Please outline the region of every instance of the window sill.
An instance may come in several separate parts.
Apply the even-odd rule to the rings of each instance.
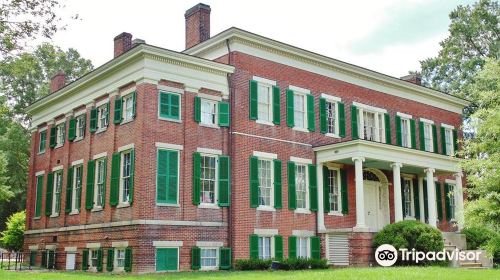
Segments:
[[[182,123],[182,120],[178,119],[169,118],[163,117],[158,117],[159,120],[168,121],[178,123]]]
[[[301,208],[297,209],[296,210],[295,208],[294,213],[299,214],[311,214],[311,211],[307,209]]]
[[[53,148],[56,149],[57,149],[64,146],[63,144],[59,144],[61,145],[57,145]]]
[[[218,205],[214,204],[199,203],[201,204],[197,207],[199,208],[210,209],[220,209],[220,207]]]
[[[265,211],[274,212],[277,210],[273,207],[269,206],[263,206],[261,205],[256,208],[259,211]]]
[[[117,208],[123,208],[130,207],[130,203],[128,202],[120,202],[117,206]]]
[[[59,217],[59,213],[55,213],[53,214],[52,214],[48,217],[53,218]]]
[[[267,121],[265,121],[257,119],[256,122],[258,124],[268,125],[271,126],[275,126],[275,124],[271,122]]]
[[[78,210],[73,210],[69,213],[67,214],[69,215],[76,215],[80,213]]]
[[[326,215],[335,216],[343,216],[345,215],[340,212],[336,211],[331,211]]]
[[[125,272],[124,268],[120,267],[121,268],[115,267],[113,270],[114,273],[124,273]]]
[[[339,135],[331,133],[326,133],[325,136],[335,138],[341,138]]]
[[[156,203],[157,206],[164,207],[180,207],[180,204],[176,204],[164,203]]]
[[[96,130],[95,133],[95,134],[99,134],[106,131],[107,130],[107,126],[106,128],[101,128]]]
[[[103,208],[101,207],[93,207],[95,208],[91,209],[91,212],[98,212],[103,210]]]
[[[43,152],[38,152],[37,155],[41,155],[45,154],[45,151],[41,151]]]
[[[199,125],[200,126],[210,128],[219,129],[220,127],[221,126],[209,124],[205,124],[200,122]]]
[[[297,127],[294,126],[292,129],[296,131],[303,132],[307,132],[307,133],[311,131],[307,130],[309,129]]]
[[[135,119],[133,118],[131,119],[125,120],[125,119],[120,122],[119,125],[124,125],[133,121]]]
[[[33,220],[40,220],[41,219],[40,215],[39,217],[34,217]]]
[[[81,137],[77,137],[79,138],[76,138],[72,141],[73,143],[81,141],[85,138]]]

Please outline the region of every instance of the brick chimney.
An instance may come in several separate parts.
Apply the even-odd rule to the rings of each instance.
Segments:
[[[129,50],[132,46],[132,34],[125,32],[123,32],[115,37],[114,40],[114,56],[115,58]]]
[[[186,11],[185,16],[186,24],[185,22],[186,30],[186,50],[210,38],[210,13],[211,11],[210,6],[202,3],[200,3]]]
[[[402,77],[400,79],[405,81],[413,83],[419,85],[421,85],[421,76],[422,75],[413,73]]]
[[[60,71],[51,77],[50,89],[50,93],[56,92],[57,91],[62,88],[66,85],[66,77],[64,71]]]

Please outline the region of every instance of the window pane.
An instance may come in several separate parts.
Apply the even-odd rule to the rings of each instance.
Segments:
[[[300,94],[296,94],[295,96],[294,94],[294,125],[297,127],[301,128],[305,128],[306,127],[305,122],[305,96]]]
[[[215,203],[215,195],[216,173],[216,157],[210,156],[202,156],[201,159],[201,199],[200,197],[202,203],[209,203],[211,204]]]
[[[425,150],[431,152],[432,150],[432,128],[430,124],[424,124],[424,140]]]
[[[259,205],[271,206],[272,183],[272,179],[271,166],[272,161],[268,160],[258,160],[259,183]]]
[[[123,154],[122,172],[122,176],[121,180],[122,184],[122,192],[121,199],[122,197],[122,202],[128,202],[129,200],[130,183],[131,163],[131,154],[132,153],[128,152]]]
[[[409,128],[409,123],[408,119],[401,119],[401,128],[402,146],[405,147],[410,147],[409,138],[409,133],[408,126]]]
[[[262,259],[270,259],[271,257],[271,237],[259,237],[259,258]]]
[[[339,202],[340,198],[338,182],[338,171],[336,170],[329,170],[328,173],[329,192],[329,196],[330,210],[333,211],[340,211],[339,206]]]
[[[259,84],[258,87],[258,119],[264,121],[270,121],[271,119],[271,104],[270,87],[266,85]]]
[[[411,217],[412,215],[412,188],[411,190],[412,180],[410,179],[404,179],[403,191],[404,215],[404,216]]]
[[[372,141],[375,141],[376,126],[375,119],[375,113],[364,111],[363,112],[363,116],[364,126],[363,126],[365,138],[364,139]]]
[[[217,105],[214,101],[204,100],[202,98],[201,105],[201,123],[211,125],[215,125],[216,123],[216,115]]]
[[[336,112],[335,103],[331,102],[326,102],[326,106],[327,124],[327,132],[329,133],[336,134]]]
[[[296,199],[297,205],[296,203],[297,208],[306,208],[307,206],[307,196],[306,175],[306,166],[304,165],[296,165],[295,175],[296,191]]]

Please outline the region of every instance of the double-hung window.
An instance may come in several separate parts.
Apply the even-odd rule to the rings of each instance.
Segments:
[[[56,147],[60,147],[64,144],[65,138],[65,122],[64,122],[61,124],[57,125],[56,130]]]
[[[83,169],[83,165],[78,165],[73,167],[74,169],[73,173],[72,198],[71,212],[73,213],[78,212],[79,208],[81,204],[81,191],[82,187]]]
[[[95,250],[90,250],[89,257],[89,267],[94,269],[97,268],[99,260],[99,253],[98,249],[93,249]]]
[[[217,264],[218,262],[218,258],[217,254],[218,250],[217,248],[201,248],[200,251],[200,260],[201,268],[206,270],[215,269],[219,266]]]
[[[120,186],[120,190],[119,199],[120,203],[128,203],[129,201],[131,181],[131,151],[126,151],[121,153],[121,163]]]
[[[264,83],[259,82],[257,88],[257,93],[258,105],[257,103],[258,111],[258,120],[264,122],[268,122],[268,123],[272,122],[272,86]]]
[[[295,176],[296,198],[296,207],[299,209],[308,209],[308,193],[307,166],[305,165],[296,164],[295,167]]]
[[[337,102],[326,101],[326,106],[327,126],[327,133],[331,134],[338,135],[338,123],[337,106]]]
[[[259,259],[265,260],[267,259],[271,259],[272,255],[272,249],[271,251],[272,241],[272,237],[270,236],[259,236],[258,241]]]
[[[330,211],[335,212],[340,212],[342,211],[341,206],[341,200],[340,181],[339,170],[335,169],[328,169],[328,173],[327,176],[328,180],[329,196]]]
[[[452,155],[454,152],[453,142],[452,129],[446,128],[445,129],[445,141],[446,151],[446,155]]]
[[[201,99],[201,123],[210,126],[217,126],[218,124],[217,115],[217,101],[206,99]]]
[[[410,178],[403,178],[403,208],[404,206],[403,212],[405,217],[413,217],[414,210],[413,199],[413,180]]]
[[[309,238],[307,237],[297,237],[297,258],[309,258],[309,249],[308,251],[309,243]]]
[[[455,185],[453,184],[448,184],[448,193],[445,195],[448,195],[449,205],[449,212],[450,210],[449,216],[451,220],[455,220],[456,218],[456,209],[455,190]]]
[[[296,128],[303,129],[307,129],[307,108],[306,95],[300,93],[294,92],[294,125]]]
[[[376,116],[375,112],[363,111],[363,120],[364,120],[363,124],[364,124],[363,128],[365,137],[364,139],[372,141],[376,141],[377,127]]]
[[[123,111],[122,114],[122,122],[126,122],[131,121],[134,117],[134,101],[133,94],[129,94],[129,95],[123,97],[122,100]]]
[[[39,133],[39,144],[38,153],[40,154],[44,153],[46,149],[47,131],[48,130],[44,130]]]
[[[120,269],[124,268],[125,266],[125,249],[123,248],[119,248],[115,249],[115,266]]]
[[[386,143],[384,114],[386,110],[362,104],[357,103],[355,102],[353,106],[357,107],[358,130],[359,138],[371,141]]]
[[[52,209],[52,215],[54,216],[59,214],[60,213],[61,201],[61,197],[63,174],[63,172],[64,171],[61,170],[54,172],[53,198]]]
[[[259,190],[259,206],[268,206],[273,207],[273,180],[272,167],[273,161],[268,159],[258,159],[258,168]]]
[[[217,157],[213,155],[201,155],[201,174],[200,178],[201,182],[200,203],[205,204],[215,204],[217,195],[217,177],[216,173],[217,167]]]
[[[410,120],[406,118],[401,118],[401,134],[402,146],[405,147],[411,147],[411,139],[410,124]]]
[[[106,175],[106,159],[104,158],[100,158],[95,161],[95,178],[94,201],[94,207],[97,208],[101,208],[104,204],[104,199],[105,199],[104,195],[105,191]]]
[[[80,140],[84,138],[85,130],[85,126],[86,116],[87,115],[83,114],[76,117],[76,123],[75,136],[75,140]]]
[[[432,152],[434,148],[433,145],[433,140],[432,125],[431,123],[423,122],[422,121],[423,126],[423,130],[424,136],[423,134],[424,143],[424,147],[425,151]]]
[[[108,113],[109,106],[107,102],[106,104],[102,105],[97,108],[97,118],[98,116],[97,123],[97,130],[100,131],[106,130],[106,129],[108,125],[108,121],[109,111]]]

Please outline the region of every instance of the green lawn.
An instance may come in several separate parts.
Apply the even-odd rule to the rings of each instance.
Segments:
[[[409,279],[414,280],[423,279],[428,280],[433,279],[446,280],[477,279],[484,280],[493,279],[497,280],[500,279],[500,269],[480,269],[480,270],[433,267],[418,268],[414,267],[404,268],[354,268],[288,272],[281,271],[276,272],[188,272],[159,274],[131,275],[113,275],[105,273],[96,274],[94,273],[70,272],[24,272],[0,271],[0,279],[5,280],[15,280],[19,279],[28,280],[48,280],[69,279],[73,280],[102,279],[149,279],[153,280],[168,279],[213,279],[236,280],[256,280],[301,279],[305,280],[328,279],[336,280],[341,279],[359,279],[363,280],[380,279]]]

